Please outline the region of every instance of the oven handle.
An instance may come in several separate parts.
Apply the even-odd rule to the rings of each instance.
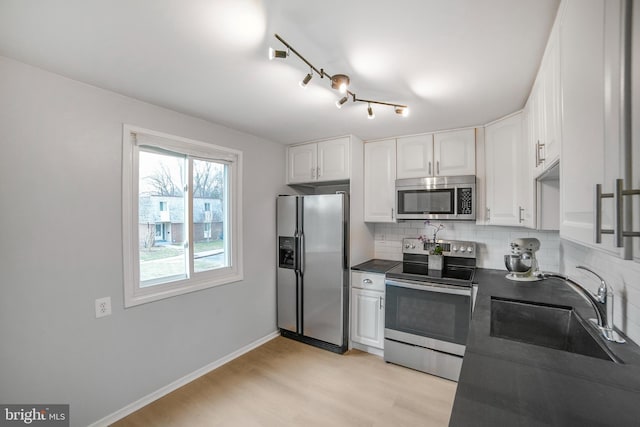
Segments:
[[[472,289],[463,287],[446,285],[442,284],[429,283],[421,284],[415,284],[408,282],[391,280],[387,279],[384,283],[388,286],[393,286],[412,289],[428,291],[429,292],[435,292],[456,295],[472,296]]]

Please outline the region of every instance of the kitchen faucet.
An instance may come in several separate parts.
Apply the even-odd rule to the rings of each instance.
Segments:
[[[600,281],[600,285],[595,295],[578,283],[572,280],[567,276],[551,273],[542,273],[543,278],[554,277],[563,279],[571,287],[579,293],[583,294],[593,307],[597,315],[597,319],[592,319],[603,336],[606,340],[618,343],[623,343],[627,342],[613,329],[613,299],[614,295],[613,290],[599,274],[584,266],[576,266],[577,269],[581,269],[589,272],[596,276]]]

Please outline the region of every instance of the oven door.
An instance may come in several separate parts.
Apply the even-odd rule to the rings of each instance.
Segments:
[[[472,308],[472,288],[439,284],[386,279],[385,338],[460,356],[464,354],[465,346],[470,324]]]
[[[399,188],[396,190],[397,204],[397,216],[399,219],[408,218],[439,218],[443,219],[454,216],[456,209],[455,203],[456,199],[456,192],[455,188],[439,188],[435,189],[415,188]]]

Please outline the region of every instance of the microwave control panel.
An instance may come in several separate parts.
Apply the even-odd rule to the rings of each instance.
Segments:
[[[468,188],[457,188],[457,214],[462,214],[469,215],[473,213],[472,209],[473,201],[473,194],[472,189],[467,187]]]

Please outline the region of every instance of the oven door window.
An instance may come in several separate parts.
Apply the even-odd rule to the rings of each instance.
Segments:
[[[398,214],[454,214],[454,205],[455,189],[434,189],[432,190],[399,190],[397,195],[398,197]]]
[[[470,296],[428,291],[428,286],[423,290],[419,290],[387,285],[386,292],[385,327],[391,329],[407,333],[459,344],[465,345],[468,332],[471,313],[470,302]]]

